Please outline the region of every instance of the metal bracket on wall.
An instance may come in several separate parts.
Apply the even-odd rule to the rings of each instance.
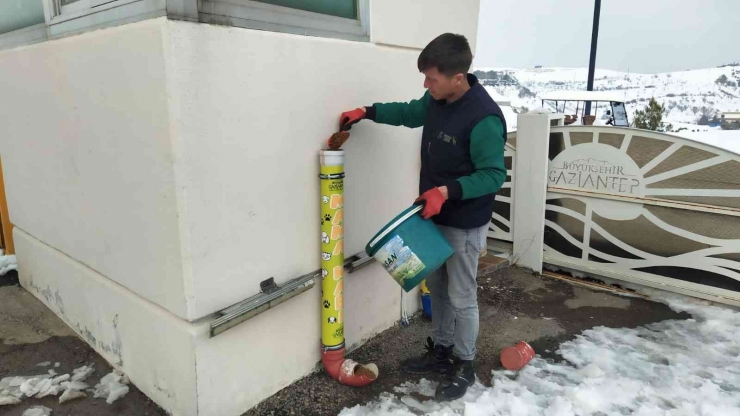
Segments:
[[[241,323],[254,317],[312,288],[315,284],[317,279],[321,278],[321,269],[291,280],[279,286],[274,281],[272,277],[260,283],[260,293],[235,304],[221,311],[217,312],[218,318],[213,321],[210,326],[210,336],[214,337],[236,326]],[[346,273],[352,273],[374,262],[373,258],[360,253],[347,258],[344,263]]]

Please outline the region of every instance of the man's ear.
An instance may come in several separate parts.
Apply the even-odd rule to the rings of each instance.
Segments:
[[[456,84],[461,85],[466,78],[466,75],[461,73],[459,73],[455,75]]]

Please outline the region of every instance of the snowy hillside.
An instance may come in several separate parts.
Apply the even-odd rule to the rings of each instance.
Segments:
[[[704,113],[710,118],[717,112],[740,110],[740,66],[723,67],[656,74],[639,74],[597,69],[595,75],[594,90],[609,91],[626,102],[631,122],[635,110],[644,108],[651,96],[666,106],[667,113],[664,117],[665,123],[696,123]],[[526,110],[541,107],[539,95],[548,92],[562,90],[585,90],[588,70],[584,68],[552,68],[530,69],[492,68],[479,68],[475,71],[483,71],[490,75],[493,70],[500,81],[505,76],[505,82],[496,82],[500,85],[486,87],[493,97],[509,101],[516,110]]]

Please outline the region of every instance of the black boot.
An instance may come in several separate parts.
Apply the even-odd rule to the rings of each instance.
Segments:
[[[453,346],[445,347],[439,345],[435,345],[431,338],[428,337],[426,346],[427,352],[422,355],[408,359],[402,362],[402,369],[408,373],[417,375],[435,372],[442,373],[448,371],[452,354]]]
[[[440,384],[437,388],[435,394],[436,401],[450,401],[462,398],[465,394],[469,386],[475,383],[475,374],[472,360],[462,360],[453,356],[447,377]]]

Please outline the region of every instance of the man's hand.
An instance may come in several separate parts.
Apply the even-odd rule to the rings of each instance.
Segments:
[[[343,112],[340,117],[340,131],[346,131],[351,129],[351,126],[357,123],[366,117],[366,110],[360,107],[354,110]]]
[[[415,200],[415,204],[425,200],[425,206],[421,214],[424,219],[429,219],[434,216],[439,214],[445,201],[448,199],[448,190],[446,186],[433,188],[425,192]]]

